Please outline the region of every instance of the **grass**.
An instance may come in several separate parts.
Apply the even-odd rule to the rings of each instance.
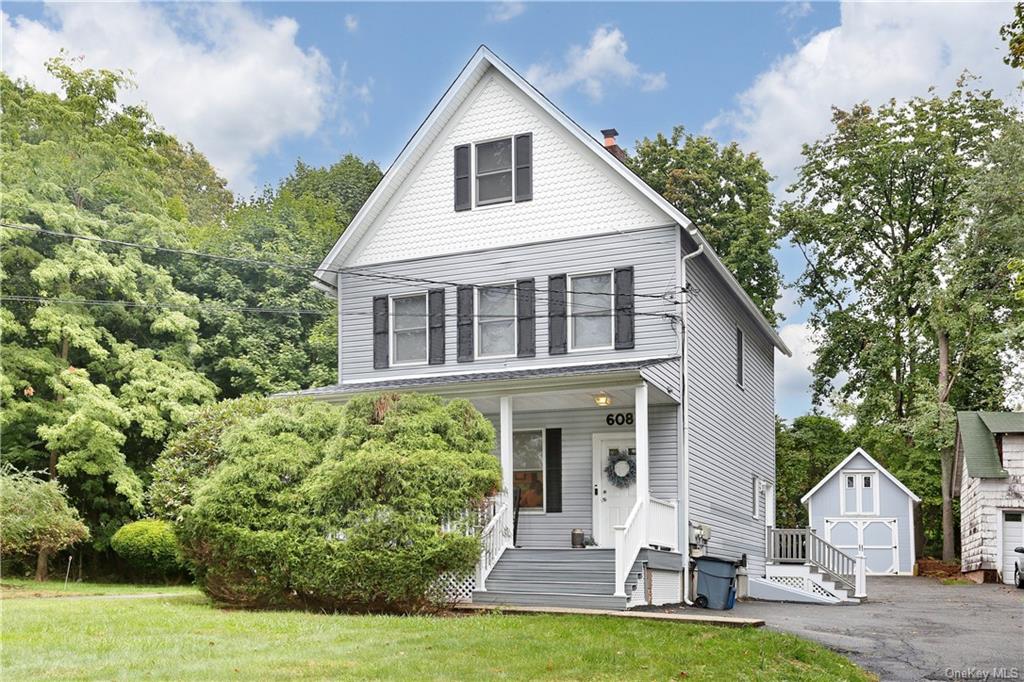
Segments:
[[[54,679],[133,679],[138,678],[206,680],[295,678],[420,679],[544,679],[833,680],[868,680],[869,676],[841,656],[803,639],[762,629],[717,627],[605,617],[540,615],[463,615],[442,617],[343,616],[297,612],[244,612],[215,608],[200,594],[167,598],[112,599],[10,599],[2,604],[4,643],[0,657],[3,680]]]
[[[52,580],[39,582],[29,579],[5,577],[0,582],[0,599],[100,595],[140,594],[145,593],[169,593],[198,594],[197,588],[190,585],[174,585],[152,584],[145,585],[118,583],[82,583],[69,581],[65,587],[64,581]]]

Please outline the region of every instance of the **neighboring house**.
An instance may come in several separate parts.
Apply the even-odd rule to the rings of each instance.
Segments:
[[[1024,546],[1024,431],[1024,413],[982,412],[963,411],[957,413],[956,458],[960,479],[958,487],[960,496],[961,544],[962,571],[979,582],[986,578],[1007,583],[1014,582],[1014,562],[1024,556],[1014,552],[1015,547]]]
[[[861,448],[857,448],[800,499],[807,508],[811,529],[821,534],[825,541],[850,555],[863,550],[867,575],[912,574],[916,560],[915,539],[915,507],[921,499]]]
[[[471,400],[495,424],[506,492],[493,501],[490,520],[481,533],[485,550],[473,585],[461,586],[477,602],[625,608],[636,604],[679,602],[692,548],[745,563],[751,575],[763,574],[774,496],[774,351],[790,352],[691,222],[621,163],[614,130],[605,131],[605,145],[595,140],[487,48],[480,48],[431,112],[319,268],[315,285],[337,300],[339,312],[338,384],[300,393],[339,403],[360,392],[421,391]],[[582,530],[597,546],[571,549],[573,529]],[[700,525],[711,534],[689,533]]]

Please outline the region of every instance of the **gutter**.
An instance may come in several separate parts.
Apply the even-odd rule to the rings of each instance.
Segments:
[[[686,336],[688,329],[688,301],[689,295],[686,265],[687,261],[703,254],[704,246],[702,241],[693,237],[692,233],[688,230],[698,247],[694,252],[687,254],[680,259],[680,280],[682,291],[680,295],[680,312],[679,339],[681,354],[680,383],[682,420],[682,487],[683,497],[681,522],[683,535],[683,596],[684,603],[692,606],[693,602],[689,599],[690,587],[690,545],[689,541],[690,525],[689,502],[690,495],[689,486],[690,479],[689,470],[689,394],[687,385],[688,371],[688,345]]]

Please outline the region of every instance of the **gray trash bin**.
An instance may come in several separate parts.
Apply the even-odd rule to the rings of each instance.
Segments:
[[[736,565],[735,561],[714,557],[706,556],[696,558],[697,578],[697,604],[708,608],[720,610],[731,609],[735,601],[735,587]]]

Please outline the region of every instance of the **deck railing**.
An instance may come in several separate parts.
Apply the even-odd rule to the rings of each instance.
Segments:
[[[778,563],[800,563],[814,566],[843,586],[854,591],[858,585],[858,573],[863,571],[863,562],[859,562],[824,540],[808,529],[782,529],[770,528],[769,533],[769,560]]]
[[[615,572],[615,596],[626,596],[625,585],[627,577],[641,549],[645,545],[646,529],[646,517],[643,498],[637,500],[623,524],[614,526]]]
[[[678,528],[677,503],[673,501],[668,501],[650,496],[648,514],[648,545],[675,550],[678,544]]]

